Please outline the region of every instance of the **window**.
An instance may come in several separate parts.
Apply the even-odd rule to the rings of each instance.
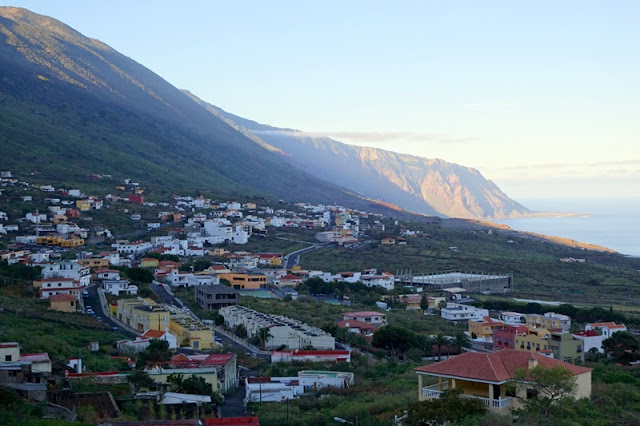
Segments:
[[[5,355],[5,361],[7,362],[11,362],[12,360],[12,355]]]
[[[527,389],[526,395],[526,399],[528,400],[537,398],[538,394],[538,391],[535,389]]]

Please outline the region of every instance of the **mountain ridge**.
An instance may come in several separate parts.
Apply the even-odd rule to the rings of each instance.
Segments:
[[[351,145],[326,137],[313,136],[298,130],[278,128],[234,115],[187,92],[189,96],[209,110],[213,114],[227,122],[262,146],[279,153],[297,167],[325,180],[344,186],[366,197],[385,200],[408,210],[425,214],[476,219],[494,219],[518,217],[532,214],[525,207],[509,198],[493,181],[486,179],[475,169],[438,159],[432,159],[370,147]]]
[[[399,210],[392,210],[297,169],[275,154],[266,150],[209,112],[154,72],[97,40],[88,38],[66,25],[52,18],[36,14],[22,8],[0,7],[0,128],[3,168],[17,170],[38,170],[43,179],[55,180],[60,185],[73,185],[96,173],[107,173],[143,181],[164,193],[207,191],[219,194],[266,195],[291,201],[334,202],[351,207],[387,213],[410,214]]]

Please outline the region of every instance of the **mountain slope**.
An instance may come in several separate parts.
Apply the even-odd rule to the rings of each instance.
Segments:
[[[193,98],[211,112],[268,149],[279,152],[295,166],[325,180],[348,188],[367,197],[384,200],[409,210],[432,215],[443,215],[452,217],[492,219],[522,216],[531,212],[507,196],[492,181],[485,179],[478,170],[436,159],[429,159],[368,147],[348,145],[326,137],[316,137],[289,129],[280,129],[236,116],[203,101],[188,93]]]
[[[268,195],[289,200],[320,202],[336,202],[355,207],[369,207],[371,202],[291,166],[279,156],[258,145],[223,121],[216,118],[186,95],[146,68],[99,41],[88,38],[56,20],[20,8],[0,7],[0,149],[3,169],[18,171],[39,170],[43,179],[61,185],[74,184],[95,173],[107,173],[119,178],[130,177],[167,193],[178,191],[205,191],[221,194]]]

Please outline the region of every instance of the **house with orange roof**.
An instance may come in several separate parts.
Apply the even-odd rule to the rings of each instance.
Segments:
[[[338,328],[346,328],[350,332],[367,336],[372,336],[377,328],[375,325],[354,319],[345,319],[337,323]]]
[[[294,287],[302,283],[303,279],[302,277],[289,273],[288,273],[276,279],[275,283],[279,287],[291,286]]]
[[[494,331],[504,329],[505,325],[502,322],[484,315],[480,321],[474,321],[470,320],[468,323],[468,328],[469,334],[473,339],[474,334],[476,339],[480,339],[487,342],[493,342],[493,337]]]
[[[53,296],[49,297],[50,304],[50,308],[57,311],[72,313],[76,312],[77,308],[77,297],[73,295],[67,294],[58,294]]]
[[[573,394],[576,399],[587,398],[591,396],[591,375],[592,369],[567,363],[532,352],[519,351],[508,349],[504,349],[490,354],[473,352],[467,352],[449,359],[415,369],[419,380],[419,401],[441,398],[445,390],[458,389],[462,392],[460,397],[478,399],[491,411],[503,413],[522,407],[527,398],[532,397],[525,386],[515,394],[508,385],[514,381],[516,370],[521,369],[531,369],[539,366],[550,369],[556,367],[563,367],[570,371],[575,378],[577,387]],[[432,385],[425,385],[425,379],[434,378],[438,381]]]
[[[160,260],[156,258],[146,257],[141,260],[141,262],[140,266],[144,268],[154,268],[158,267],[159,261]]]

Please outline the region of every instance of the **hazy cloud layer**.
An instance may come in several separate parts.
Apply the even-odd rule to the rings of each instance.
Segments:
[[[307,132],[287,130],[281,131],[253,131],[257,134],[274,133],[279,133],[284,135],[314,137],[325,137],[337,140],[346,140],[356,143],[382,144],[390,141],[407,140],[419,142],[425,142],[455,144],[463,144],[475,142],[478,139],[471,137],[458,138],[436,133],[405,132],[397,131],[376,132],[374,131],[347,131],[325,132]]]
[[[578,163],[574,162],[558,163],[542,163],[538,164],[524,165],[501,167],[498,169],[505,170],[537,169],[552,169],[578,167],[600,167],[623,166],[627,166],[640,165],[640,159],[631,159],[629,160],[612,161],[592,162],[586,162]]]

